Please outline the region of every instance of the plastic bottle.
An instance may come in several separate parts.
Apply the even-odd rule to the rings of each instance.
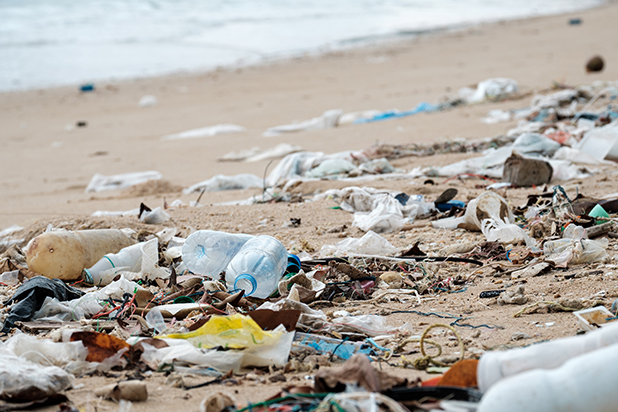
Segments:
[[[63,280],[74,280],[80,277],[83,269],[91,267],[107,253],[115,253],[136,242],[118,229],[96,229],[94,230],[68,231],[61,230],[44,233],[31,240],[26,248],[26,259],[29,269],[50,278],[57,278]]]
[[[214,278],[218,276],[228,265],[232,259],[246,242],[255,236],[243,234],[232,234],[223,232],[208,230],[199,230],[190,235],[186,240],[182,248],[182,259],[188,269],[195,274],[204,275]]]
[[[245,289],[245,295],[264,299],[269,297],[277,287],[279,281],[283,275],[288,263],[288,256],[285,247],[275,238],[268,236],[257,236],[246,243],[231,261],[226,271],[226,281],[229,290]]]
[[[85,283],[100,286],[106,285],[110,283],[116,275],[116,271],[124,270],[131,272],[139,272],[141,269],[141,264],[144,253],[143,250],[144,243],[139,243],[127,247],[114,254],[107,254],[91,267],[83,270],[82,275]],[[157,238],[150,241],[157,241]]]
[[[571,411],[608,412],[616,411],[618,407],[618,392],[615,387],[615,366],[618,362],[618,345],[614,344],[573,358],[558,368],[552,370],[542,369],[537,369],[505,379],[490,389],[483,397],[478,408],[478,412],[567,412]],[[548,357],[560,355],[554,353]]]
[[[514,350],[488,352],[481,357],[477,370],[477,379],[480,390],[484,392],[499,381],[505,378],[535,369],[551,369],[558,368],[570,359],[607,346],[618,344],[618,322],[608,324],[602,328],[583,335],[554,340]]]

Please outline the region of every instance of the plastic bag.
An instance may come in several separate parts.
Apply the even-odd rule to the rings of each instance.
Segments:
[[[380,233],[396,232],[400,231],[404,224],[404,220],[401,203],[390,195],[381,195],[374,197],[371,212],[355,212],[352,225],[359,228],[364,231],[373,231]]]
[[[368,231],[364,236],[359,239],[355,238],[348,238],[334,245],[323,245],[319,253],[320,257],[333,256],[343,256],[359,254],[360,255],[392,255],[398,252],[399,250],[384,238],[373,231]]]
[[[267,332],[263,331],[257,323],[250,317],[238,314],[230,316],[214,316],[205,324],[196,330],[191,332],[165,335],[164,338],[173,339],[184,339],[201,348],[205,348],[222,347],[232,349],[245,349],[263,345],[269,345],[273,343],[277,340],[281,333],[280,331]]]
[[[340,158],[334,158],[332,159],[327,159],[320,163],[317,167],[306,173],[306,177],[313,178],[318,178],[346,173],[353,170],[357,167],[348,160]]]
[[[111,190],[123,189],[152,180],[157,180],[162,178],[162,176],[159,172],[153,171],[147,171],[145,172],[138,172],[114,175],[110,176],[105,176],[97,173],[92,178],[85,190],[86,193],[91,192],[97,192]]]
[[[252,174],[240,174],[233,176],[227,176],[219,174],[209,179],[193,185],[183,190],[183,194],[191,194],[191,193],[204,191],[208,192],[228,190],[236,190],[254,188],[263,188],[263,180],[257,176]]]
[[[482,232],[490,242],[497,241],[504,243],[511,243],[524,241],[527,246],[535,246],[536,242],[520,227],[505,220],[484,219],[480,228]]]

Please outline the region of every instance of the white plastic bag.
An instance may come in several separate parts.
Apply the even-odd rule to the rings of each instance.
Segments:
[[[159,172],[153,171],[147,171],[145,172],[138,172],[121,174],[109,176],[105,176],[97,173],[92,178],[85,190],[86,193],[91,192],[97,192],[109,190],[123,189],[152,180],[158,180],[162,178],[162,176]]]
[[[183,194],[191,194],[191,193],[204,191],[208,192],[228,190],[236,190],[254,188],[259,188],[263,187],[263,180],[257,176],[252,174],[240,174],[232,176],[227,176],[219,174],[209,179],[193,185],[183,190]]]
[[[481,230],[489,242],[498,241],[504,243],[525,242],[527,246],[535,246],[536,243],[523,229],[516,225],[505,220],[485,219],[481,225]]]
[[[372,231],[368,231],[364,236],[359,239],[355,238],[348,238],[334,245],[323,245],[319,254],[321,257],[332,256],[363,255],[392,255],[398,252],[399,250],[384,238],[378,234]]]

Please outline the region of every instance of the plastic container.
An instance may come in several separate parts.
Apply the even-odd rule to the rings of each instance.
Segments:
[[[245,295],[264,299],[269,297],[276,289],[279,281],[283,275],[288,263],[288,254],[283,244],[273,237],[267,236],[257,236],[246,243],[231,261],[226,271],[226,280],[229,290],[245,290]]]
[[[558,368],[551,370],[538,369],[527,372],[502,381],[490,389],[483,397],[478,408],[478,412],[565,412],[570,411],[609,412],[617,410],[618,400],[618,392],[615,386],[615,366],[618,362],[618,345],[614,344],[573,358]],[[560,357],[559,351],[548,355],[549,358]]]
[[[115,253],[128,246],[135,244],[135,240],[131,239],[120,230],[114,229],[98,229],[94,230],[70,231],[55,231],[44,233],[31,240],[26,249],[26,259],[29,269],[50,278],[57,278],[63,280],[74,280],[80,277],[83,269],[91,267],[105,255],[109,253]]]
[[[535,369],[553,369],[559,367],[571,359],[592,351],[611,345],[618,344],[618,322],[613,322],[602,328],[586,334],[567,338],[559,339],[513,350],[488,352],[481,357],[477,370],[477,378],[479,387],[482,392],[486,392],[489,388],[503,379]],[[600,378],[593,378],[590,382],[601,382]],[[584,366],[581,371],[588,370],[595,370]],[[618,347],[614,346],[614,350],[618,354]],[[507,409],[495,409],[501,411]]]
[[[255,236],[243,234],[232,234],[223,232],[208,230],[201,230],[193,233],[186,240],[182,248],[182,259],[188,269],[195,274],[204,275],[213,278],[217,277],[221,272],[225,270],[229,263],[245,243]]]
[[[138,243],[125,248],[114,254],[107,254],[91,267],[83,270],[82,275],[85,283],[92,284],[99,286],[110,284],[118,271],[139,272],[142,270],[142,260],[145,254],[144,249],[145,243]],[[153,239],[148,242],[157,243],[157,239]]]

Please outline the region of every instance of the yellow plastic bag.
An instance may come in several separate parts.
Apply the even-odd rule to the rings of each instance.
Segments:
[[[171,334],[159,337],[163,338],[180,339],[185,339],[189,341],[195,346],[202,348],[222,347],[232,349],[244,349],[274,344],[279,338],[282,332],[265,332],[261,328],[251,317],[238,314],[230,316],[214,316],[205,324],[195,331],[184,333]]]

